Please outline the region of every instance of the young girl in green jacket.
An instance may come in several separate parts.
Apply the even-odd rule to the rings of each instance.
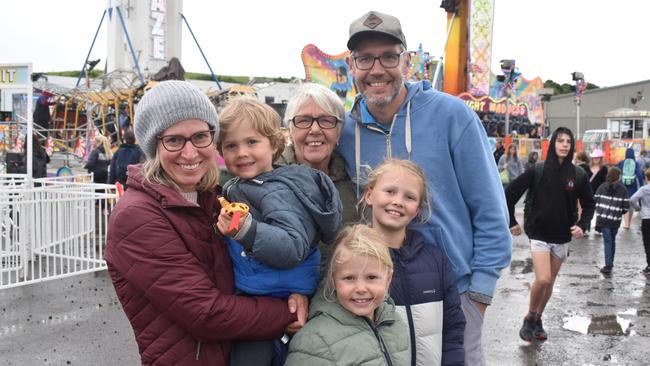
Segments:
[[[407,327],[395,310],[395,305],[388,298],[388,290],[392,275],[392,261],[386,244],[378,233],[363,225],[356,225],[343,230],[337,239],[324,283],[312,300],[308,322],[291,340],[286,366],[300,365],[368,365],[410,365],[410,350]]]

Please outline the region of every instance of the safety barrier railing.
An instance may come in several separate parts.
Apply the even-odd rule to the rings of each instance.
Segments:
[[[0,175],[0,289],[8,288],[106,269],[103,255],[109,215],[117,199],[117,194],[114,186],[77,181],[74,177],[43,178],[34,180],[34,187],[27,186],[24,175]]]

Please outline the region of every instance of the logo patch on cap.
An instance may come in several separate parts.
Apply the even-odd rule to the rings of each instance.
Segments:
[[[382,23],[383,23],[382,19],[377,16],[374,14],[370,14],[366,20],[364,21],[363,25],[371,29],[375,28]]]

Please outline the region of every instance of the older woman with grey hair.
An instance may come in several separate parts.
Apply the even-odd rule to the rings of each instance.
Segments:
[[[303,164],[326,173],[333,181],[340,195],[343,206],[343,223],[347,224],[357,222],[356,198],[351,181],[345,170],[344,161],[334,150],[338,143],[342,131],[345,111],[341,99],[331,90],[318,84],[306,83],[301,86],[288,103],[285,115],[285,126],[289,126],[289,133],[291,142],[277,162],[279,164]]]

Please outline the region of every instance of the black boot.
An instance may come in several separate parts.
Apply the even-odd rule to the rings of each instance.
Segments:
[[[532,342],[534,336],[535,324],[533,320],[531,320],[527,317],[523,320],[523,324],[519,332],[519,335],[521,339],[527,342]]]
[[[539,317],[535,323],[534,325],[533,336],[536,340],[543,341],[547,340],[547,333],[544,329],[542,323],[541,317]]]

